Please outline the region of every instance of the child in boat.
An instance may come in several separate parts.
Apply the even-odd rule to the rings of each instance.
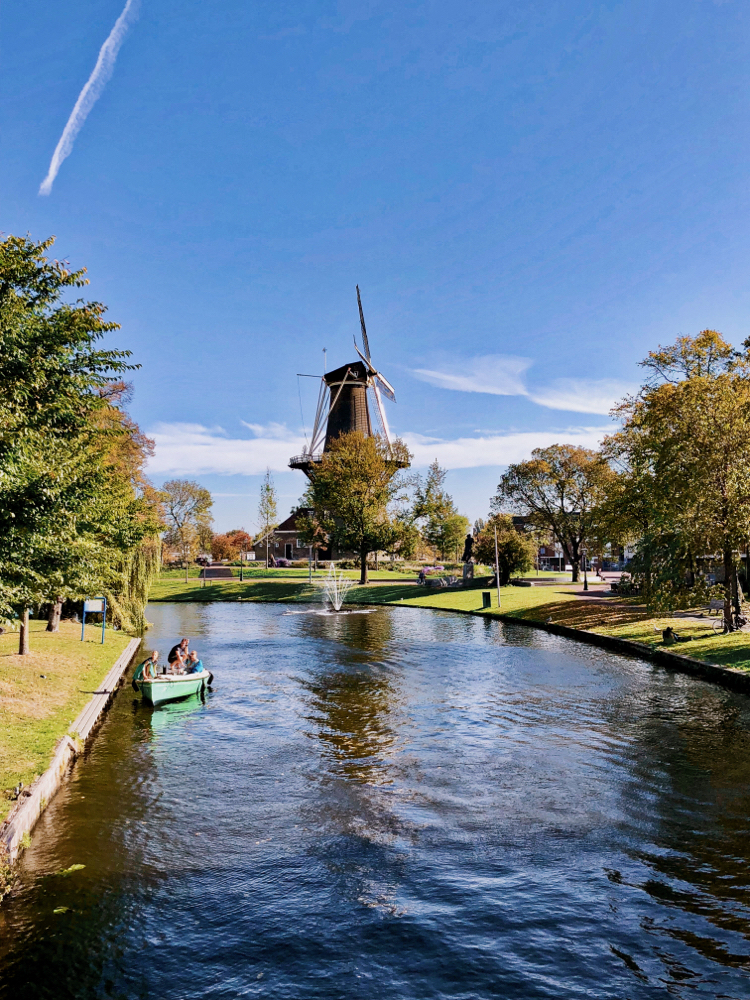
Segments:
[[[200,672],[204,669],[202,662],[199,658],[197,652],[193,651],[188,656],[185,667],[185,670],[187,674]]]

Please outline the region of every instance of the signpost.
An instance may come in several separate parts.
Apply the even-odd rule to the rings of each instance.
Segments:
[[[105,638],[106,613],[107,605],[106,596],[97,598],[84,599],[82,622],[82,628],[81,641],[84,641],[85,632],[86,613],[102,613],[102,633],[101,644],[104,644]]]

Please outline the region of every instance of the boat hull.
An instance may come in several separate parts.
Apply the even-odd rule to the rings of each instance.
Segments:
[[[203,670],[198,673],[183,675],[160,675],[154,679],[146,679],[136,682],[144,700],[155,706],[167,702],[179,700],[192,696],[201,692],[208,683],[210,675],[209,671]]]

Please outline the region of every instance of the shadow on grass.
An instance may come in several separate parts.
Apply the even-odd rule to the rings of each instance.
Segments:
[[[263,602],[287,601],[314,598],[314,593],[306,583],[300,583],[276,581],[248,582],[242,583],[238,580],[222,582],[216,581],[204,587],[200,586],[165,587],[161,586],[154,587],[149,597],[149,602],[225,602],[230,601]]]
[[[604,626],[613,627],[643,622],[649,617],[643,605],[606,604],[582,601],[553,602],[532,607],[512,613],[514,617],[545,621],[549,619],[555,624],[586,630]]]
[[[364,603],[382,604],[397,603],[403,598],[411,598],[422,595],[415,594],[415,588],[413,583],[403,584],[381,584],[375,585],[367,585],[361,586],[357,585],[348,592],[346,602],[351,604]]]

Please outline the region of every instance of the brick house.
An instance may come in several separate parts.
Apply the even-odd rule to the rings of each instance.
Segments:
[[[306,560],[310,557],[310,549],[299,537],[297,531],[297,517],[307,513],[303,508],[292,513],[280,524],[269,533],[268,542],[268,555],[278,559],[282,558],[289,561]],[[266,535],[258,535],[254,541],[253,547],[256,562],[266,562]],[[331,559],[330,549],[319,548],[318,553],[318,560]]]

